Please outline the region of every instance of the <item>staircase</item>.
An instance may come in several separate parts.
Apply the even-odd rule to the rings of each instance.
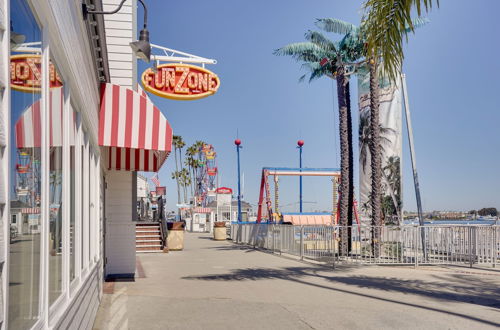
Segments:
[[[154,253],[163,252],[163,248],[161,236],[160,225],[159,223],[147,222],[142,223],[138,222],[136,225],[136,253]]]

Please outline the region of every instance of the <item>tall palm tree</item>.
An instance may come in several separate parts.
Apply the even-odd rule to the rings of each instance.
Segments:
[[[317,22],[327,31],[345,34],[343,41],[346,50],[353,50],[351,57],[358,59],[363,56],[368,60],[363,63],[364,66],[368,65],[369,70],[370,96],[370,132],[369,147],[371,155],[371,187],[370,200],[372,225],[374,229],[372,233],[373,237],[372,241],[374,254],[378,257],[380,237],[380,227],[382,224],[381,210],[382,204],[382,148],[380,120],[380,108],[379,92],[380,88],[379,71],[379,57],[374,53],[370,53],[366,43],[367,35],[370,26],[364,21],[360,27],[335,19],[321,19]],[[427,24],[427,19],[410,20],[409,25],[402,25],[407,30]]]
[[[197,140],[193,145],[196,150],[197,162],[196,166],[195,179],[195,192],[197,196],[201,194],[201,180],[203,180],[204,179],[202,174],[204,173],[205,168],[206,164],[203,163],[203,147],[206,143],[205,142],[201,140]]]
[[[173,135],[172,143],[174,147],[175,166],[176,170],[176,171],[172,173],[172,179],[175,179],[177,184],[177,194],[178,200],[177,198],[177,202],[179,205],[181,201],[180,192],[180,185],[178,171],[179,173],[178,164],[178,160],[177,153],[179,141],[183,138],[182,137],[177,135]]]
[[[185,157],[185,164],[188,168],[188,171],[191,178],[191,195],[194,202],[195,199],[195,185],[196,173],[195,173],[197,166],[197,161],[195,158],[197,151],[194,145],[192,145],[186,149]]]
[[[377,65],[378,59],[377,57],[371,57],[369,61],[370,77],[370,129],[371,137],[370,141],[371,169],[371,201],[372,223],[374,235],[374,239],[372,241],[372,245],[375,257],[378,257],[380,252],[380,244],[382,220],[381,216],[382,204],[381,196],[382,198],[382,163],[380,137],[380,117],[379,86]]]
[[[184,203],[187,203],[188,198],[187,197],[187,185],[188,187],[191,183],[191,179],[188,170],[185,168],[184,168],[180,171],[179,172],[179,178],[181,185],[183,188]]]
[[[349,95],[349,75],[353,72],[354,62],[363,57],[363,50],[358,43],[352,43],[353,34],[338,42],[334,42],[325,37],[322,33],[315,31],[308,31],[305,36],[307,42],[294,43],[275,50],[274,55],[289,56],[302,63],[303,67],[310,71],[309,82],[324,76],[327,76],[336,80],[339,109],[339,121],[341,161],[340,206],[340,224],[344,226],[352,224],[353,186],[352,133],[352,128],[350,120],[351,114]],[[324,31],[344,34],[353,29],[354,25],[339,20],[321,19],[316,22],[317,26]],[[346,233],[341,233],[341,251],[345,254],[348,250],[349,241]],[[325,63],[319,64],[323,59],[327,59]],[[306,75],[303,75],[300,80],[304,79]]]
[[[366,13],[363,22],[366,38],[368,57],[373,58],[382,57],[384,70],[389,78],[393,81],[397,79],[404,59],[403,44],[403,38],[407,38],[409,32],[413,32],[417,26],[415,22],[419,20],[412,20],[411,15],[412,11],[416,10],[418,17],[422,16],[424,10],[429,12],[435,2],[439,7],[439,0],[366,0],[364,5]]]
[[[176,143],[177,150],[179,153],[179,171],[182,173],[184,169],[183,164],[182,154],[182,150],[185,146],[186,144],[183,139],[182,136],[178,136],[177,145]],[[184,198],[183,203],[185,204],[187,203],[186,192],[186,186],[184,186],[181,184],[182,185],[184,194],[183,193]]]

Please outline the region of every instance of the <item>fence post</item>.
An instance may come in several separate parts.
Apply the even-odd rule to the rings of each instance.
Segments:
[[[331,237],[330,242],[331,240],[332,258],[332,268],[335,269],[335,257],[336,259],[335,250],[335,245],[334,228],[332,223],[332,225],[330,235]]]
[[[472,237],[472,229],[473,229],[470,225],[469,227],[469,260],[470,268],[474,267],[473,266],[473,261],[472,244],[473,246]]]
[[[418,251],[419,237],[420,225],[419,227],[418,225],[414,227],[414,256],[415,268],[419,267],[418,266]]]
[[[281,254],[281,250],[283,250],[283,234],[282,229],[284,228],[280,225],[277,225],[280,227],[278,227],[280,235],[280,256]]]
[[[498,227],[494,225],[493,230],[493,246],[492,248],[493,252],[493,256],[492,260],[493,264],[493,268],[496,268],[496,261],[498,254],[497,248],[498,250],[497,241],[497,231]]]
[[[272,229],[273,237],[273,255],[276,251],[276,226],[278,225],[273,224],[273,231]]]
[[[303,260],[304,247],[303,244],[303,232],[304,234],[303,226],[301,226],[300,229],[300,259]]]

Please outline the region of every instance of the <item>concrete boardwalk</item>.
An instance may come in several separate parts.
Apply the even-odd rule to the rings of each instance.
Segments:
[[[106,283],[107,292],[104,296],[94,327],[96,329],[380,329],[471,329],[494,328],[500,326],[500,273],[498,269],[482,270],[464,268],[412,267],[338,267],[334,270],[304,263],[235,245],[230,242],[218,242],[211,240],[208,234],[186,234],[184,251],[165,254],[138,254],[138,271],[142,278],[136,278],[135,282]]]

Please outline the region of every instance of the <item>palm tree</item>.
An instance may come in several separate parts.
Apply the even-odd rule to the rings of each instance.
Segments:
[[[174,147],[175,164],[176,170],[176,171],[172,173],[172,179],[175,179],[177,184],[177,192],[178,198],[177,202],[179,205],[181,201],[180,192],[180,185],[178,173],[179,172],[178,165],[177,151],[178,147],[179,141],[182,140],[182,137],[177,135],[173,135],[172,143]]]
[[[182,150],[185,146],[186,144],[183,139],[182,136],[178,136],[177,145],[176,143],[176,148],[179,153],[179,166],[180,170],[178,170],[182,173],[184,169],[183,165],[182,156]],[[183,203],[185,204],[187,203],[186,196],[186,187],[181,185],[183,187],[184,195],[183,193],[184,198]]]
[[[188,198],[187,197],[187,186],[191,184],[191,179],[188,170],[185,168],[182,169],[182,170],[178,172],[178,175],[180,183],[183,188],[184,198],[184,203],[187,203]]]
[[[377,66],[378,58],[375,56],[370,58],[369,62],[370,78],[370,129],[371,137],[370,141],[371,169],[371,204],[373,235],[372,245],[373,249],[374,257],[379,257],[380,249],[382,218],[382,199],[381,201],[382,193],[381,179],[382,177],[382,164],[380,136],[380,117],[379,86],[378,73]]]
[[[412,11],[416,9],[418,17],[422,17],[423,9],[428,13],[431,9],[434,2],[439,6],[439,0],[367,0],[364,5],[366,12],[363,23],[366,38],[368,58],[382,58],[384,70],[389,78],[394,82],[398,77],[404,59],[403,44],[403,38],[407,38],[409,32],[413,32],[418,25],[414,24],[420,20],[412,20],[411,15]]]
[[[366,45],[367,33],[370,27],[365,21],[360,27],[334,19],[323,19],[318,22],[325,26],[327,31],[339,31],[346,34],[343,39],[347,49],[354,49],[356,56],[362,50],[363,54],[368,61],[370,92],[370,133],[369,146],[371,157],[371,191],[370,195],[371,217],[373,229],[373,238],[372,240],[374,255],[378,256],[381,230],[382,220],[381,216],[382,204],[382,155],[380,117],[379,109],[380,105],[379,95],[380,85],[378,64],[379,60],[378,53],[370,53]],[[427,19],[418,19],[413,22],[410,18],[409,26],[403,25],[406,31],[410,28],[418,27],[427,23]]]
[[[337,80],[337,92],[339,108],[339,121],[341,161],[340,206],[340,224],[344,226],[352,224],[353,186],[352,135],[352,128],[350,120],[351,114],[349,95],[349,77],[356,65],[356,61],[363,57],[363,50],[358,43],[354,43],[355,33],[348,36],[348,32],[353,30],[354,25],[339,20],[327,19],[320,19],[315,23],[318,27],[327,32],[346,34],[339,42],[334,42],[325,37],[322,33],[315,31],[308,31],[305,36],[307,42],[294,43],[275,50],[274,55],[287,55],[302,63],[303,67],[310,71],[309,82],[324,76]],[[341,234],[341,253],[347,253],[349,243],[346,234]],[[323,59],[327,59],[326,63],[319,64]],[[307,75],[303,75],[300,79],[302,81]]]
[[[196,155],[197,151],[194,145],[192,145],[186,149],[185,157],[185,164],[188,168],[188,171],[191,178],[191,195],[194,202],[195,199],[195,187],[194,187],[196,175],[197,161],[194,157]]]

